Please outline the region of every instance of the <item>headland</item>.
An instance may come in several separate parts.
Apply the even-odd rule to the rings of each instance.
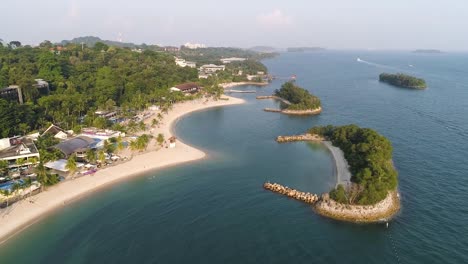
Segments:
[[[54,210],[64,207],[69,203],[92,192],[121,180],[126,179],[140,175],[165,167],[193,161],[204,158],[207,155],[202,151],[186,144],[179,139],[175,148],[160,148],[152,141],[146,151],[133,156],[129,153],[123,153],[122,156],[128,155],[130,156],[128,161],[112,167],[108,167],[98,171],[94,175],[90,175],[77,178],[73,180],[68,180],[51,187],[40,193],[29,198],[24,199],[0,211],[0,244],[16,234],[39,220],[46,215]],[[215,107],[221,107],[230,105],[243,104],[244,100],[233,97],[223,96],[225,100],[208,100],[200,99],[192,101],[187,101],[175,104],[172,109],[164,117],[158,129],[158,133],[163,133],[166,139],[173,135],[172,128],[182,116],[186,115],[193,112]],[[146,131],[146,133],[151,133],[151,131]]]

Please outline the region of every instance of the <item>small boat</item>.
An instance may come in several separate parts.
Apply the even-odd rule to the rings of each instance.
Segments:
[[[356,61],[358,62],[362,62],[362,60],[358,57]]]

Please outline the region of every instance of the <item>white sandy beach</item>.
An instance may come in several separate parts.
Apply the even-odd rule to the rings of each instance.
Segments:
[[[265,86],[269,84],[268,82],[260,82],[262,83],[256,82],[232,82],[228,83],[222,83],[218,85],[222,87],[225,89],[226,89],[239,86],[253,85],[254,86]]]
[[[186,144],[177,139],[176,148],[162,148],[156,151],[155,143],[153,139],[147,152],[135,156],[130,160],[121,164],[99,170],[96,174],[80,177],[73,180],[67,180],[55,186],[50,187],[45,191],[36,195],[18,202],[7,208],[0,210],[0,241],[3,242],[15,234],[38,220],[47,213],[53,210],[61,207],[85,194],[119,180],[139,175],[159,168],[196,160],[201,159],[205,157],[205,153]],[[192,112],[213,107],[241,104],[244,102],[242,99],[224,96],[230,100],[206,101],[201,99],[177,104],[165,115],[161,125],[157,128],[149,129],[146,133],[150,132],[155,136],[159,133],[163,133],[167,140],[171,135],[171,128],[177,121],[182,116]]]
[[[336,186],[340,184],[342,184],[345,188],[351,181],[351,174],[349,170],[349,166],[344,156],[343,152],[340,148],[333,146],[331,142],[329,141],[322,141],[323,144],[328,148],[332,155],[335,163],[337,181]]]

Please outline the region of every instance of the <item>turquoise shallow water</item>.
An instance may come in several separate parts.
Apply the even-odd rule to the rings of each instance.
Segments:
[[[120,183],[72,204],[42,220],[0,247],[0,263],[287,263],[462,263],[468,261],[468,210],[465,204],[468,197],[467,163],[468,145],[468,54],[425,55],[397,52],[327,52],[313,53],[287,53],[265,62],[271,72],[279,76],[298,75],[298,84],[310,90],[322,99],[324,111],[319,117],[295,117],[263,112],[262,108],[276,106],[274,101],[256,101],[251,93],[238,96],[247,99],[247,104],[198,112],[183,118],[175,128],[180,139],[208,151],[210,158],[202,161],[164,170]],[[351,123],[373,128],[391,139],[394,146],[394,160],[399,172],[403,209],[387,229],[382,225],[357,225],[329,220],[314,214],[309,206],[262,190],[264,180],[276,181],[306,191],[323,192],[335,185],[332,160],[326,149],[320,145],[301,143],[279,145],[273,141],[277,135],[299,133],[314,125]],[[404,72],[426,78],[429,88],[423,92],[392,87],[376,81],[381,71]],[[256,88],[260,94],[270,94],[282,84],[278,79],[267,88]],[[366,62],[356,62],[357,57]]]

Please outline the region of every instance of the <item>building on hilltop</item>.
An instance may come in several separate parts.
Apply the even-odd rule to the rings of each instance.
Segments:
[[[183,47],[190,49],[195,49],[204,48],[208,47],[204,44],[194,43],[186,42],[188,43],[186,43],[181,47]]]
[[[196,68],[196,64],[195,62],[187,61],[183,59],[175,57],[175,62],[178,66],[183,67],[185,67]]]
[[[214,73],[218,71],[224,71],[226,66],[224,65],[206,64],[207,65],[203,65],[199,68],[200,72],[202,72],[206,74],[210,73]]]
[[[8,87],[0,89],[0,97],[8,101],[14,101],[23,104],[24,102],[23,94],[22,89],[20,86],[16,85],[11,85]],[[47,82],[42,79],[35,79],[36,83],[33,87],[37,88],[40,94],[49,94],[50,90],[49,89],[49,83]]]
[[[163,46],[163,50],[167,52],[176,52],[180,51],[180,48],[179,47],[169,46],[165,46],[164,48]]]
[[[240,61],[244,61],[247,59],[245,58],[232,57],[230,58],[224,58],[219,60],[224,64],[228,64],[232,62]]]

